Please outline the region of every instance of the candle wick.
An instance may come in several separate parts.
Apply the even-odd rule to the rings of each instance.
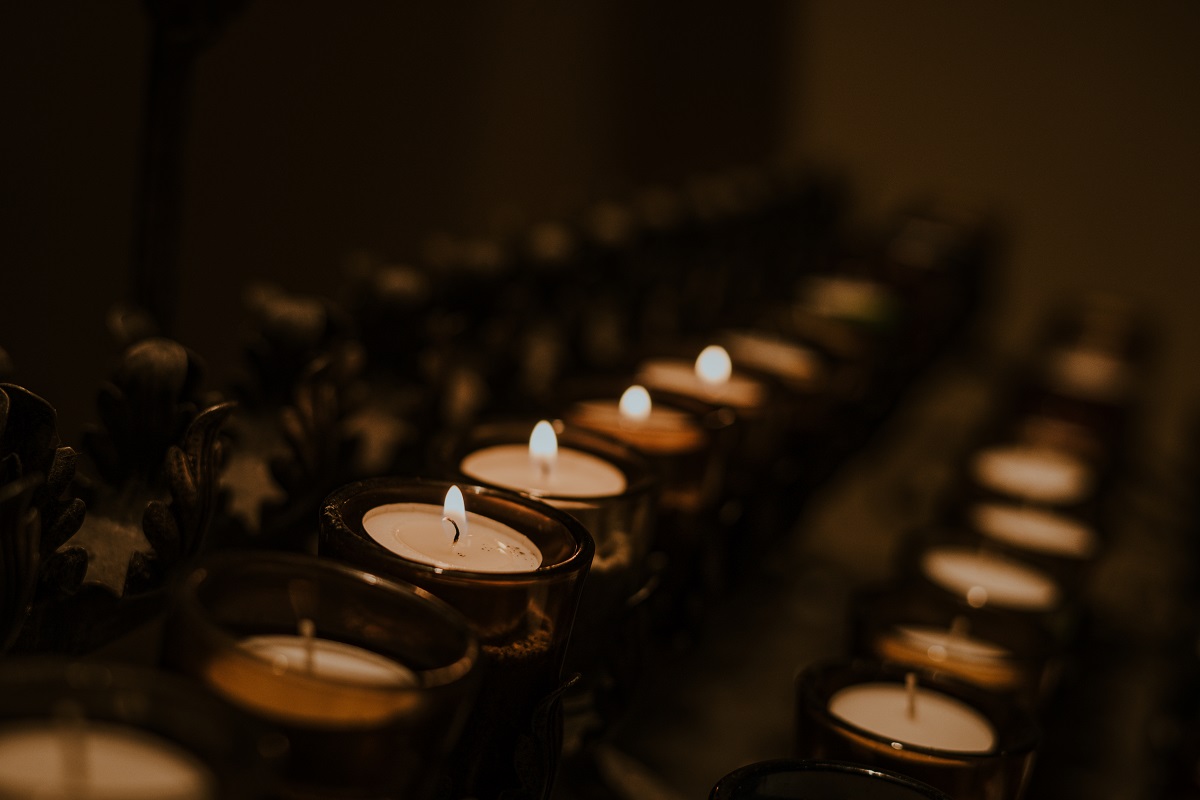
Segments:
[[[86,719],[82,708],[73,701],[63,700],[54,707],[54,716],[58,724],[62,763],[61,773],[65,786],[72,795],[82,796],[86,789],[90,769],[88,754],[86,727]]]
[[[910,720],[916,720],[916,700],[917,676],[915,672],[908,672],[905,676],[905,688],[907,703],[907,715]]]
[[[299,633],[304,641],[305,665],[306,672],[310,675],[315,675],[315,624],[311,619],[306,618],[299,620],[298,625]]]
[[[444,516],[442,520],[452,525],[454,529],[454,533],[452,541],[452,545],[458,543],[460,538],[461,532],[459,526],[455,520],[448,516]]]

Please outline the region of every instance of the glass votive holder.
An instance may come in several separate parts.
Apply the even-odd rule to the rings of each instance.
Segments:
[[[956,679],[994,693],[1008,695],[1034,710],[1049,698],[1058,676],[1059,646],[1049,631],[1029,618],[989,608],[966,609],[943,593],[921,592],[910,586],[879,586],[858,592],[851,603],[853,654],[902,666],[942,672]]]
[[[938,789],[897,772],[848,762],[798,759],[773,759],[744,766],[722,777],[712,790],[709,800],[851,800],[855,798],[868,798],[872,800],[952,800]]]
[[[444,762],[461,731],[479,685],[479,644],[463,616],[425,591],[331,561],[300,554],[224,552],[205,557],[180,581],[164,635],[162,659],[168,667],[196,679],[213,693],[270,724],[287,738],[291,748],[278,794],[287,798],[427,797],[442,789]]]
[[[716,518],[724,496],[725,472],[737,433],[737,417],[731,410],[718,408],[683,395],[629,385],[625,379],[584,381],[571,388],[571,395],[578,397],[565,408],[564,419],[569,426],[588,429],[618,440],[640,451],[658,472],[660,486],[651,546],[664,560],[659,586],[651,599],[655,626],[670,631],[689,626],[719,585],[720,554]]]
[[[232,707],[216,700],[191,683],[177,676],[131,666],[32,658],[11,660],[0,666],[0,797],[48,800],[226,800],[251,800],[267,797],[287,750],[287,740]]]
[[[479,636],[484,665],[483,684],[465,733],[451,759],[452,796],[489,798],[523,790],[533,797],[547,797],[552,785],[561,746],[561,672],[579,600],[595,548],[592,538],[581,523],[566,512],[511,492],[461,484],[468,525],[505,526],[530,543],[525,547],[537,550],[538,564],[516,572],[473,571],[428,563],[399,553],[390,532],[372,525],[376,535],[368,531],[364,521],[370,515],[422,513],[425,509],[439,517],[452,483],[398,478],[373,478],[350,484],[329,495],[321,512],[319,554],[417,585],[462,611]]]
[[[595,544],[595,553],[580,603],[575,634],[568,657],[570,666],[586,673],[602,659],[613,654],[612,647],[639,644],[627,641],[626,608],[652,577],[647,557],[654,544],[654,521],[660,483],[656,472],[646,457],[620,441],[577,427],[557,423],[552,426],[557,443],[557,463],[549,476],[531,463],[530,444],[533,422],[506,422],[480,425],[455,440],[446,442],[435,458],[435,468],[441,478],[513,492],[567,512],[584,526]]]
[[[935,672],[889,666],[873,660],[821,662],[806,668],[797,677],[797,755],[802,758],[848,761],[899,772],[937,788],[958,800],[1016,800],[1021,797],[1028,779],[1039,734],[1031,716],[1008,697],[983,691]]]

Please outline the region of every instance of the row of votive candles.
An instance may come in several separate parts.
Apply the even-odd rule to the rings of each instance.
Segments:
[[[631,645],[624,615],[649,578],[649,551],[664,548],[686,563],[689,549],[705,545],[695,529],[729,494],[725,474],[764,462],[790,408],[787,398],[771,394],[770,373],[802,386],[812,376],[813,358],[800,346],[774,337],[745,334],[729,338],[730,348],[763,371],[735,371],[727,349],[708,346],[693,360],[659,359],[646,362],[620,397],[591,396],[566,409],[569,424],[481,426],[456,444],[440,469],[458,483],[377,478],[351,484],[329,497],[321,513],[320,558],[279,554],[219,554],[197,567],[182,581],[165,634],[163,664],[192,677],[279,735],[273,750],[284,774],[281,791],[299,796],[374,792],[384,796],[496,796],[518,789],[543,798],[550,790],[563,736],[559,720],[562,669],[577,609],[579,613],[569,664],[596,687],[606,659]],[[209,796],[224,774],[198,776],[164,754],[179,785],[137,788],[143,771],[84,768],[79,763],[117,763],[107,755],[110,742],[142,752],[113,729],[54,721],[49,764],[60,762],[59,796]],[[694,579],[684,565],[674,581],[687,592]]]
[[[1052,343],[1018,392],[958,466],[960,473],[938,518],[908,541],[902,556],[900,581],[859,592],[852,603],[852,659],[810,664],[797,676],[797,754],[804,758],[843,762],[834,769],[855,774],[829,776],[829,765],[785,760],[759,765],[727,777],[713,797],[750,796],[773,780],[772,797],[845,797],[845,782],[869,780],[854,770],[884,770],[889,785],[860,791],[861,796],[950,797],[961,799],[1020,798],[1027,789],[1040,736],[1039,726],[1077,636],[1087,574],[1101,551],[1109,515],[1103,500],[1120,473],[1139,380],[1137,363],[1109,341],[1099,346],[1085,336],[1081,341]],[[896,787],[894,773],[923,785]],[[737,794],[732,785],[745,781],[747,794]]]
[[[645,364],[622,398],[589,398],[566,411],[573,423],[600,429],[615,439],[548,425],[477,429],[449,453],[442,469],[458,483],[373,479],[348,486],[328,498],[321,516],[320,559],[277,555],[224,555],[198,566],[181,582],[164,643],[164,661],[266,724],[257,752],[282,759],[285,790],[298,795],[497,796],[508,790],[547,796],[561,746],[561,675],[577,607],[581,618],[572,647],[585,674],[623,642],[619,612],[643,588],[649,551],[675,539],[678,555],[697,544],[687,530],[736,486],[737,468],[773,461],[772,445],[797,405],[771,397],[768,383],[733,370],[728,351],[712,347],[691,363],[662,360]],[[964,605],[939,634],[910,623],[898,639],[944,668],[947,662],[1003,663],[1008,655],[1030,660],[1032,652],[978,639],[985,627],[962,628],[998,608],[1049,615],[1063,636],[1062,587],[1026,567],[955,547],[933,547],[919,557],[924,577]],[[903,736],[885,735],[886,747],[867,747],[873,755],[913,754],[941,769],[948,753],[1001,756],[1003,796],[1012,796],[1025,768],[1009,775],[1009,755],[1027,765],[1025,750],[1012,750],[1009,723],[977,724],[916,665],[899,680],[863,680],[859,672],[822,705],[827,730],[850,717],[850,740],[871,728],[861,714],[908,719],[931,709],[975,735],[974,751],[919,738],[906,749]],[[1089,473],[1076,456],[1043,444],[986,450],[974,459],[973,478],[982,486],[1018,501],[974,510],[1016,548],[1036,530],[1079,529],[1028,514],[1079,502],[1090,492]],[[92,746],[77,713],[67,713],[53,723],[64,796],[138,796],[129,785],[102,791],[100,770],[65,767]],[[744,336],[729,343],[745,360],[794,380],[805,351],[779,339]],[[195,784],[209,789],[155,788],[153,796],[204,797],[226,778],[220,770]],[[656,530],[651,517],[656,501],[669,513]],[[885,711],[893,699],[903,699],[903,714]]]

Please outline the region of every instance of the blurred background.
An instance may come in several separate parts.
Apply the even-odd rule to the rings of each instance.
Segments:
[[[1190,1],[974,4],[872,0],[728,3],[334,3],[315,0],[250,0],[197,58],[184,153],[179,306],[172,334],[206,358],[211,385],[224,385],[238,362],[240,294],[250,280],[270,280],[294,291],[330,291],[350,253],[365,249],[399,261],[417,258],[432,233],[478,234],[572,214],[585,204],[657,182],[677,183],[708,170],[787,159],[810,161],[844,174],[861,217],[880,216],[913,197],[929,197],[997,215],[1007,232],[1001,279],[991,304],[992,338],[1000,349],[1020,350],[1052,301],[1087,288],[1113,291],[1144,303],[1161,325],[1162,361],[1150,428],[1159,448],[1175,452],[1194,415],[1200,353],[1200,147],[1200,5]],[[92,414],[93,392],[120,352],[103,323],[107,308],[129,295],[150,25],[142,2],[49,1],[6,4],[0,15],[0,346],[13,358],[18,381],[57,405],[66,439]]]

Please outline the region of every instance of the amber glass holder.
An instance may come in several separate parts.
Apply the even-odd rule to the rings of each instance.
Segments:
[[[251,712],[287,737],[291,750],[279,794],[289,798],[337,798],[428,797],[444,788],[443,765],[471,709],[480,676],[479,643],[461,614],[420,588],[388,580],[337,562],[300,554],[225,552],[203,559],[181,581],[165,632],[162,658],[166,665],[201,682],[212,692]],[[413,683],[370,685],[307,673],[298,665],[283,665],[238,645],[247,636],[297,634],[299,620],[310,620],[316,637],[360,648],[411,670]]]

